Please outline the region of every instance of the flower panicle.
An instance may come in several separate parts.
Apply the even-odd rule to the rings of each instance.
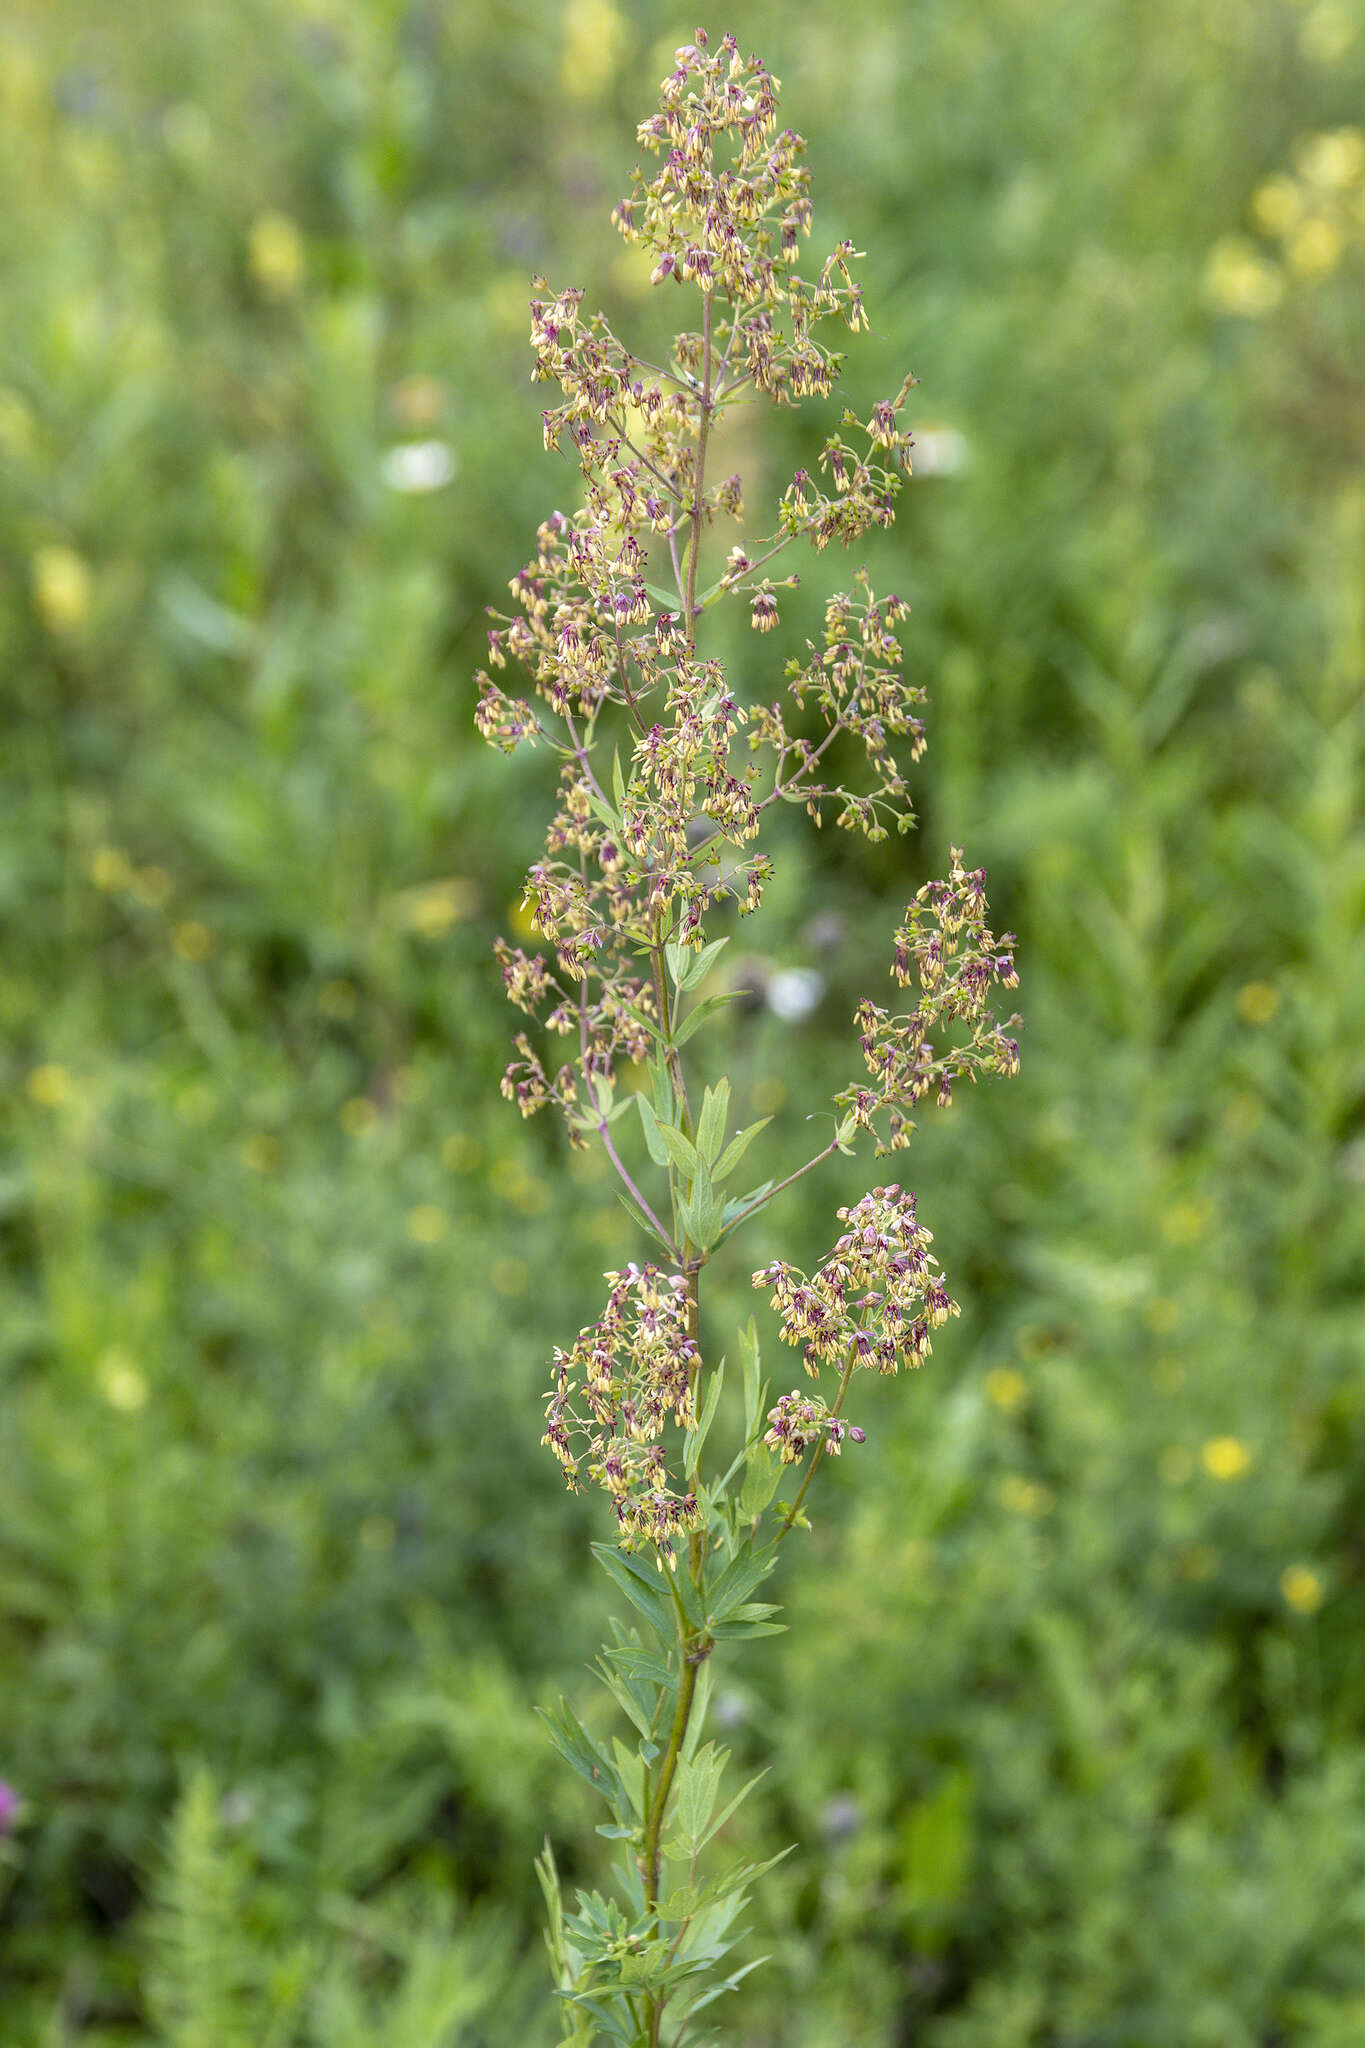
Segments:
[[[798,1463],[807,1450],[823,1441],[826,1452],[838,1456],[846,1439],[859,1444],[867,1439],[863,1429],[832,1413],[821,1396],[794,1390],[789,1394],[781,1395],[767,1417],[772,1426],[764,1435],[763,1442],[777,1451],[782,1464]]]
[[[624,1545],[631,1549],[649,1540],[667,1557],[674,1537],[697,1526],[697,1499],[670,1481],[665,1439],[668,1424],[683,1432],[695,1428],[694,1385],[700,1355],[689,1329],[688,1285],[683,1275],[635,1263],[606,1274],[609,1296],[597,1320],[583,1329],[571,1351],[555,1350],[543,1441],[559,1462],[571,1491],[580,1488],[584,1474],[611,1497]]]
[[[854,1128],[876,1131],[879,1154],[904,1148],[914,1127],[907,1113],[930,1095],[941,1108],[950,1106],[954,1081],[990,1072],[1011,1077],[1019,1072],[1018,1015],[1000,1021],[990,1003],[992,989],[1018,987],[1012,932],[997,938],[986,923],[985,870],[966,870],[961,849],[952,848],[949,878],[925,884],[917,893],[895,935],[891,972],[899,987],[919,986],[915,1008],[896,1016],[864,997],[856,1012],[862,1055],[873,1085],[852,1084],[833,1099],[851,1116]],[[940,1034],[956,1026],[966,1026],[966,1041],[940,1047]],[[878,1120],[884,1111],[887,1136],[883,1138]]]
[[[873,1189],[856,1204],[837,1213],[847,1227],[821,1265],[809,1276],[780,1260],[752,1274],[753,1286],[770,1290],[772,1306],[779,1312],[781,1340],[801,1348],[807,1374],[816,1378],[823,1366],[865,1366],[887,1374],[922,1365],[931,1352],[931,1331],[960,1312],[929,1248],[933,1235],[916,1220],[916,1197],[895,1185]]]

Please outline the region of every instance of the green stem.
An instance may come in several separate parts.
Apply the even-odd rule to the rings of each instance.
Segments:
[[[705,460],[712,413],[712,293],[703,293],[703,384],[700,396],[700,413],[691,520],[692,532],[688,555],[686,599],[684,626],[690,652],[695,650],[695,621],[697,572],[702,527]]]
[[[710,1639],[693,1633],[675,1585],[673,1591],[677,1619],[680,1668],[677,1700],[668,1745],[659,1765],[646,1818],[642,1854],[645,1901],[650,1912],[657,1913],[661,1871],[661,1842],[667,1806],[695,1704],[698,1668],[711,1651]],[[695,598],[703,513],[705,462],[712,407],[712,307],[710,293],[704,295],[703,316],[704,363],[687,573],[684,626],[689,652],[695,652]],[[672,1041],[672,1021],[662,934],[656,922],[651,955],[656,1001],[669,1071],[689,1136],[692,1125],[680,1052]],[[699,1347],[698,1273],[693,1270],[686,1273],[688,1334]],[[703,1533],[695,1530],[689,1538],[687,1568],[694,1584],[700,1588],[705,1552]],[[647,1997],[650,2048],[657,2048],[667,1993]],[[700,1352],[697,1348],[692,1390],[695,1403],[700,1383]],[[683,1238],[684,1254],[691,1249]]]

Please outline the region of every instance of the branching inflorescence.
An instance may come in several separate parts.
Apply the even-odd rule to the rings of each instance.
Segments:
[[[811,472],[796,470],[760,538],[748,533],[739,475],[713,476],[716,424],[744,402],[828,400],[842,365],[827,339],[867,325],[852,245],[842,241],[809,279],[797,266],[812,218],[803,139],[777,127],[778,82],[727,35],[713,52],[702,32],[678,56],[638,140],[658,163],[612,214],[625,241],[642,246],[655,286],[685,288],[686,325],[659,363],[637,356],[575,290],[533,286],[534,379],[558,389],[543,415],[545,447],[573,452],[583,484],[577,510],[547,517],[489,637],[492,669],[520,665],[532,687],[519,697],[481,671],[478,729],[497,748],[544,745],[560,760],[558,804],[525,894],[542,949],[497,944],[507,997],[530,1019],[502,1085],[526,1117],[554,1104],[575,1147],[600,1139],[659,1262],[610,1273],[604,1313],[555,1359],[545,1435],[571,1487],[593,1482],[612,1498],[620,1547],[598,1551],[660,1646],[620,1629],[602,1673],[642,1739],[629,1772],[563,1709],[554,1739],[611,1803],[627,1852],[619,1902],[588,1894],[568,1921],[546,1864],[553,1953],[573,2039],[657,2044],[714,1988],[744,1876],[696,1883],[701,1779],[720,1769],[697,1744],[711,1651],[718,1641],[768,1632],[772,1608],[751,1600],[823,1457],[864,1436],[840,1414],[852,1371],[922,1363],[934,1327],[956,1313],[909,1194],[884,1186],[838,1214],[847,1229],[810,1280],[780,1261],[759,1274],[810,1374],[837,1373],[836,1399],[793,1391],[764,1414],[755,1340],[743,1338],[745,1437],[728,1473],[708,1479],[701,1463],[723,1376],[703,1366],[698,1278],[717,1246],[784,1188],[871,1130],[880,1154],[908,1143],[910,1110],[927,1097],[946,1104],[954,1079],[1017,1071],[1016,1019],[996,1020],[991,991],[1016,986],[1011,939],[987,928],[984,880],[954,849],[949,879],[921,887],[895,936],[892,974],[916,1005],[898,1016],[865,999],[856,1014],[868,1079],[835,1095],[834,1135],[786,1178],[731,1197],[724,1191],[762,1122],[729,1132],[730,1084],[691,1087],[683,1050],[726,996],[697,994],[727,939],[710,933],[725,906],[753,913],[773,872],[762,829],[779,802],[879,840],[914,823],[903,765],[924,753],[923,692],[902,675],[902,598],[875,592],[865,569],[825,606],[823,634],[770,685],[769,637],[798,578],[781,559],[801,540],[817,551],[890,525],[913,445],[901,421],[914,379],[860,418],[846,408]],[[698,642],[706,612],[730,599],[748,608],[759,688],[744,690]],[[664,1887],[668,1829],[692,1834],[687,1885]],[[810,1454],[801,1492],[764,1525],[781,1470]],[[617,1133],[633,1109],[640,1126],[633,1143]],[[649,1089],[617,1091],[643,1068]],[[641,1141],[652,1167],[626,1163]]]

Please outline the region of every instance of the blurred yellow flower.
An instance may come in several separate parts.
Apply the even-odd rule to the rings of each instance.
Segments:
[[[1234,1136],[1245,1136],[1257,1128],[1264,1116],[1264,1103],[1259,1097],[1248,1091],[1240,1091],[1229,1099],[1224,1108],[1222,1118],[1225,1129]]]
[[[441,1241],[448,1234],[450,1220],[446,1212],[435,1204],[423,1204],[416,1207],[408,1214],[406,1225],[409,1236],[416,1242],[425,1246],[431,1246]]]
[[[563,12],[564,42],[560,73],[562,87],[572,98],[587,101],[599,98],[614,76],[622,53],[625,25],[621,14],[606,0],[569,0]]]
[[[48,1062],[35,1067],[28,1076],[26,1086],[28,1096],[35,1103],[43,1107],[58,1107],[67,1101],[72,1093],[72,1081],[68,1070],[60,1064]]]
[[[1278,990],[1274,984],[1263,980],[1248,982],[1239,990],[1236,1002],[1237,1012],[1244,1022],[1255,1025],[1262,1025],[1270,1021],[1279,1010],[1281,998]]]
[[[135,1412],[145,1405],[149,1391],[146,1379],[125,1347],[114,1344],[99,1357],[96,1368],[97,1383],[107,1402],[116,1409],[125,1413]]]
[[[13,460],[20,461],[32,456],[37,446],[36,422],[32,410],[19,393],[8,387],[0,387],[0,451]]]
[[[342,1129],[347,1135],[359,1137],[367,1134],[374,1129],[379,1120],[379,1109],[369,1097],[359,1096],[349,1099],[343,1103],[338,1113],[338,1119]]]
[[[1296,182],[1288,176],[1278,175],[1265,180],[1253,194],[1250,207],[1252,221],[1259,231],[1267,235],[1283,236],[1296,224],[1303,212],[1304,196]]]
[[[271,1135],[259,1132],[250,1134],[244,1139],[240,1148],[243,1161],[250,1170],[264,1175],[274,1172],[282,1161],[282,1147],[278,1139]]]
[[[134,896],[147,907],[158,909],[165,906],[173,892],[173,881],[167,870],[160,866],[151,865],[134,871],[129,885]]]
[[[17,38],[6,37],[0,44],[0,109],[9,128],[39,118],[47,111],[52,99],[38,57],[28,43]]]
[[[1001,1479],[997,1488],[997,1499],[1010,1512],[1032,1517],[1042,1516],[1050,1512],[1054,1504],[1054,1496],[1048,1487],[1015,1474],[1010,1474]]]
[[[1308,182],[1324,189],[1344,189],[1365,180],[1365,131],[1357,127],[1347,127],[1306,137],[1296,151],[1296,163],[1302,177]]]
[[[1279,1584],[1281,1593],[1287,1604],[1297,1612],[1304,1614],[1314,1614],[1323,1604],[1325,1592],[1321,1579],[1313,1570],[1301,1564],[1288,1566],[1281,1574]]]
[[[1028,1385],[1023,1375],[1011,1367],[998,1367],[987,1373],[985,1386],[988,1399],[1006,1413],[1012,1412],[1027,1399]]]
[[[282,300],[294,295],[302,280],[304,267],[304,243],[298,227],[290,217],[278,212],[270,212],[259,216],[250,229],[248,239],[248,265],[253,278],[267,296]]]
[[[1204,294],[1217,310],[1248,318],[1262,317],[1275,309],[1283,298],[1284,280],[1277,266],[1267,260],[1249,240],[1238,235],[1221,238],[1211,251],[1205,267]]]
[[[1203,1466],[1208,1475],[1220,1481],[1226,1482],[1241,1479],[1251,1469],[1252,1457],[1248,1448],[1240,1439],[1230,1436],[1221,1436],[1209,1440],[1203,1445],[1200,1455]]]
[[[1198,1241],[1207,1228],[1213,1213],[1212,1203],[1204,1196],[1194,1196],[1175,1204],[1162,1215],[1161,1224],[1163,1235],[1173,1244],[1188,1246]]]
[[[1329,275],[1339,262],[1344,248],[1344,237],[1336,222],[1318,214],[1306,220],[1296,229],[1287,243],[1286,254],[1289,265],[1300,275],[1308,279],[1317,279]]]
[[[171,940],[175,951],[185,961],[195,963],[203,962],[211,956],[214,944],[212,934],[207,926],[199,920],[189,919],[176,924]]]
[[[404,902],[405,918],[410,928],[426,939],[438,939],[446,935],[456,921],[469,917],[477,909],[479,898],[477,885],[469,878],[456,876],[443,879],[407,893]]]
[[[1220,1561],[1218,1553],[1212,1546],[1197,1543],[1177,1553],[1173,1562],[1176,1575],[1199,1582],[1212,1576],[1218,1571]]]
[[[1346,54],[1358,34],[1358,24],[1350,11],[1335,0],[1320,0],[1320,4],[1312,8],[1301,26],[1300,40],[1306,54],[1320,63],[1333,64]]]
[[[132,883],[134,871],[132,864],[121,850],[108,845],[99,847],[91,858],[90,877],[95,887],[106,893],[128,888]]]
[[[525,939],[538,939],[541,935],[534,917],[534,906],[529,900],[524,899],[508,910],[508,920],[516,936]]]
[[[186,1123],[192,1125],[203,1125],[211,1120],[217,1108],[217,1099],[213,1090],[208,1084],[200,1082],[189,1082],[177,1092],[174,1099],[175,1113]]]
[[[88,619],[91,607],[93,584],[89,566],[75,550],[63,544],[51,544],[38,549],[32,561],[32,578],[35,602],[44,624],[56,635],[77,631]]]
[[[512,1200],[528,1176],[520,1161],[511,1157],[501,1157],[494,1161],[487,1176],[489,1187],[503,1199]]]
[[[1168,1296],[1156,1296],[1147,1302],[1143,1311],[1143,1319],[1148,1329],[1159,1335],[1166,1335],[1175,1329],[1180,1317],[1179,1305]]]
[[[444,1164],[453,1172],[462,1173],[471,1171],[480,1164],[483,1156],[483,1148],[481,1142],[465,1133],[455,1133],[447,1137],[442,1144],[441,1151]]]

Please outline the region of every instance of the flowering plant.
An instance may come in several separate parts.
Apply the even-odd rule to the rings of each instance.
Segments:
[[[502,1088],[527,1117],[553,1105],[575,1146],[602,1143],[652,1257],[609,1274],[604,1311],[554,1362],[544,1438],[572,1487],[600,1486],[614,1509],[616,1541],[593,1549],[633,1612],[599,1660],[602,1679],[639,1741],[599,1743],[564,1702],[549,1720],[554,1743],[611,1809],[602,1833],[620,1843],[615,1896],[589,1892],[567,1913],[548,1846],[540,1866],[567,2045],[605,2038],[638,2048],[699,2037],[693,2019],[746,1972],[729,1966],[747,1889],[765,1866],[703,1867],[703,1854],[746,1793],[717,1806],[727,1753],[702,1739],[715,1648],[775,1632],[774,1605],[758,1596],[824,1458],[865,1437],[842,1413],[853,1372],[923,1364],[935,1328],[957,1312],[910,1193],[881,1185],[838,1214],[845,1231],[809,1279],[782,1261],[757,1272],[811,1378],[834,1374],[835,1393],[793,1390],[768,1407],[753,1321],[738,1341],[744,1429],[728,1458],[705,1462],[725,1374],[701,1340],[700,1279],[715,1250],[784,1189],[870,1131],[879,1157],[909,1143],[909,1111],[927,1095],[946,1104],[955,1078],[1017,1071],[1017,1044],[990,1007],[993,988],[1016,986],[1011,937],[989,931],[983,879],[954,849],[949,879],[921,887],[895,936],[891,972],[914,1006],[897,1016],[868,1000],[857,1011],[866,1076],[837,1095],[829,1142],[780,1181],[728,1192],[763,1119],[731,1133],[729,1080],[699,1088],[684,1053],[728,995],[699,993],[729,938],[710,933],[729,905],[753,913],[773,869],[759,842],[766,816],[782,801],[879,840],[914,823],[901,758],[923,754],[922,691],[901,676],[900,597],[876,594],[864,569],[826,605],[822,641],[785,665],[785,691],[767,700],[742,694],[699,640],[706,612],[733,599],[764,637],[779,625],[782,557],[800,540],[820,550],[890,524],[913,443],[900,422],[914,379],[860,420],[847,409],[811,473],[798,469],[782,493],[770,533],[746,537],[741,477],[711,474],[716,423],[742,402],[828,398],[842,364],[824,335],[866,326],[853,246],[841,241],[810,280],[796,266],[812,213],[802,138],[777,126],[778,82],[727,35],[713,52],[703,31],[683,49],[637,139],[660,164],[613,212],[618,230],[648,253],[654,284],[686,288],[697,327],[677,333],[665,362],[644,361],[570,288],[532,300],[533,375],[559,392],[543,416],[546,447],[573,449],[584,484],[580,509],[548,518],[489,638],[493,668],[519,662],[535,686],[525,698],[480,675],[479,731],[498,748],[543,745],[559,759],[559,804],[525,890],[545,951],[497,944],[507,996],[537,1027],[519,1034]],[[794,1500],[774,1502],[784,1469],[808,1461]]]

